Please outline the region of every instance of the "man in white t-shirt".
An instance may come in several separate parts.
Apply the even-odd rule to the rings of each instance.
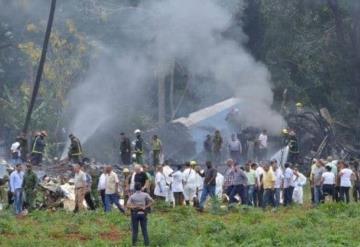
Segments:
[[[179,166],[177,167],[177,171],[174,172],[170,175],[173,179],[171,188],[174,195],[175,203],[175,205],[183,205],[184,200],[183,191],[184,193],[183,184],[183,174],[181,170],[182,168],[183,167]]]
[[[274,192],[274,197],[275,207],[279,207],[280,203],[281,189],[282,191],[283,186],[284,178],[282,170],[278,165],[276,160],[272,160],[274,161],[271,161],[271,165],[272,165],[275,177]]]
[[[342,168],[339,173],[340,181],[340,200],[344,202],[346,198],[346,203],[348,203],[350,202],[350,198],[349,191],[352,185],[352,181],[354,178],[354,174],[353,172],[345,162],[341,162]]]
[[[195,170],[191,167],[191,163],[189,162],[188,161],[185,165],[185,169],[183,172],[183,181],[184,193],[183,191],[185,201],[187,206],[191,205],[190,204],[190,201],[192,201],[196,195],[197,181],[197,174]]]
[[[335,198],[334,196],[335,188],[335,176],[333,172],[332,171],[332,167],[328,165],[326,167],[325,165],[326,173],[325,171],[322,175],[321,183],[322,185],[323,195],[326,199],[327,196],[331,196],[331,197],[334,202]]]
[[[13,166],[23,163],[21,161],[21,146],[19,140],[19,138],[18,138],[15,140],[17,141],[12,144],[10,149],[11,153],[11,162]]]
[[[267,156],[268,140],[267,130],[265,128],[261,133],[258,138],[259,146],[259,156],[260,161],[263,161],[266,157]]]

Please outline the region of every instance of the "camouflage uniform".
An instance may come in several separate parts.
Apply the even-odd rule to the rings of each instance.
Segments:
[[[37,178],[36,174],[31,170],[27,170],[24,176],[23,183],[23,187],[25,194],[25,204],[28,210],[29,209],[33,209],[34,207],[34,202],[36,195],[36,188],[38,179]]]

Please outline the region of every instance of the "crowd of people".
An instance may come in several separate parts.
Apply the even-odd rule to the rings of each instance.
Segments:
[[[360,196],[360,173],[354,164],[335,160],[330,157],[326,160],[314,158],[310,174],[304,175],[296,164],[288,162],[282,165],[276,160],[266,161],[268,141],[266,129],[258,135],[257,155],[254,161],[243,161],[243,146],[237,135],[233,134],[227,143],[228,149],[228,159],[224,162],[220,153],[223,148],[224,142],[220,132],[216,131],[213,136],[208,135],[204,142],[204,150],[207,161],[202,165],[193,160],[180,165],[175,165],[167,161],[162,162],[163,145],[157,134],[153,136],[151,141],[152,155],[152,161],[150,165],[145,164],[144,155],[144,143],[140,130],[135,130],[136,139],[133,143],[121,132],[120,156],[123,167],[121,174],[117,174],[111,165],[103,165],[101,174],[95,179],[89,172],[88,164],[82,160],[82,149],[79,139],[73,135],[69,136],[71,143],[67,160],[73,163],[74,176],[72,180],[75,190],[75,213],[86,209],[95,210],[101,206],[105,212],[110,212],[114,205],[122,214],[130,209],[132,222],[133,238],[133,244],[137,243],[138,226],[141,226],[145,245],[150,244],[147,232],[147,215],[154,202],[161,202],[173,207],[182,206],[195,206],[199,212],[204,211],[208,197],[224,202],[230,207],[239,204],[251,207],[270,208],[274,210],[282,205],[287,207],[293,204],[304,204],[304,188],[310,180],[312,204],[316,206],[329,200],[350,203],[350,189],[356,202]],[[41,163],[47,132],[39,132],[32,145],[31,158],[25,163],[21,162],[20,143],[14,143],[11,148],[13,161],[17,163],[13,172],[10,168],[9,189],[9,202],[13,203],[16,215],[22,214],[24,208],[30,211],[35,208],[34,201],[38,179],[32,167]],[[100,197],[102,206],[94,202],[95,197]],[[27,166],[24,172],[22,163]],[[93,192],[95,186],[98,193]]]

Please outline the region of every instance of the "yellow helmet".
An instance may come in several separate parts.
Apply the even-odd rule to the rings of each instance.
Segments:
[[[301,102],[297,102],[296,105],[296,107],[303,107],[303,104]]]
[[[282,134],[288,134],[289,132],[287,128],[283,128],[285,129],[282,129]]]
[[[196,166],[197,164],[197,162],[193,160],[193,161],[190,162],[191,167],[192,166]]]
[[[128,168],[124,168],[123,171],[123,173],[129,173],[130,172]]]

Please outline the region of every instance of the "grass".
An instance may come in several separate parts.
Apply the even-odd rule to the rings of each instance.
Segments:
[[[198,213],[194,209],[185,207],[173,209],[169,212],[162,206],[156,209],[149,217],[149,232],[152,246],[304,246],[359,246],[360,240],[360,204],[336,204],[328,203],[317,208],[303,207],[282,208],[275,212],[268,211],[264,212],[260,209],[236,207],[228,211],[224,210],[219,214],[210,209],[208,213]],[[75,214],[63,211],[50,212],[46,211],[36,211],[21,219],[17,219],[8,211],[1,211],[0,216],[0,246],[130,246],[130,221],[129,217],[121,215],[116,211],[106,215],[100,211]],[[142,239],[141,234],[138,239]]]

